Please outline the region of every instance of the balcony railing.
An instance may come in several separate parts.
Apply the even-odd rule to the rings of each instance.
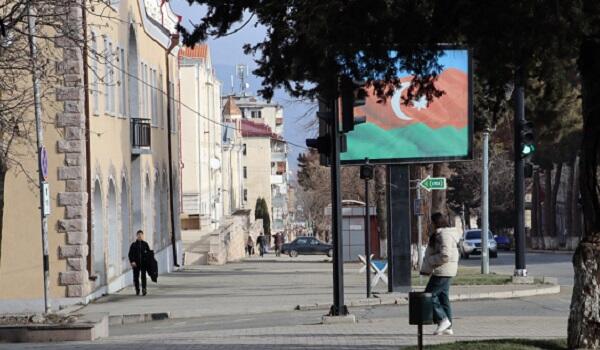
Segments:
[[[131,118],[131,129],[132,149],[132,153],[137,154],[145,153],[149,153],[151,148],[151,120],[143,118]]]

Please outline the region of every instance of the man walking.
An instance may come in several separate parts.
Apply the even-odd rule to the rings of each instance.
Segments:
[[[144,296],[147,294],[146,287],[146,273],[148,268],[145,263],[150,250],[148,243],[144,239],[144,233],[142,230],[138,230],[136,234],[136,240],[131,244],[128,256],[131,265],[133,269],[134,287],[135,285],[136,295],[140,295],[140,287],[139,283],[140,275],[141,274],[142,289],[142,293]]]
[[[447,219],[440,213],[434,213],[431,217],[433,228],[425,254],[421,270],[421,274],[431,276],[424,292],[432,293],[433,313],[433,320],[438,326],[433,335],[453,335],[452,324],[452,315],[449,297],[449,289],[452,279],[457,273],[459,257],[458,244],[461,235],[459,229],[449,226]]]

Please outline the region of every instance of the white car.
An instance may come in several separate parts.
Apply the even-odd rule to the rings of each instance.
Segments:
[[[465,259],[468,259],[470,255],[481,255],[482,251],[482,244],[481,229],[472,229],[470,230],[465,230],[459,246],[461,257]],[[491,231],[488,231],[488,242],[489,256],[492,258],[497,258],[498,255],[497,244]]]

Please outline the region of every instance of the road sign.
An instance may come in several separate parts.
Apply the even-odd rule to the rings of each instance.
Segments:
[[[45,216],[50,215],[50,196],[49,185],[46,181],[42,183],[43,189],[43,213]]]
[[[41,174],[45,182],[47,180],[48,174],[48,157],[46,149],[42,146],[40,150]]]
[[[446,178],[441,177],[437,178],[433,178],[429,176],[426,179],[422,180],[419,184],[420,186],[428,191],[435,190],[445,190],[447,187],[446,182]]]

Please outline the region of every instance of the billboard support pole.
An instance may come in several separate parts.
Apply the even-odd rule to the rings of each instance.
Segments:
[[[412,261],[411,257],[410,202],[410,192],[409,169],[408,165],[389,165],[388,168],[388,229],[388,292],[406,292],[410,291],[411,285]]]

